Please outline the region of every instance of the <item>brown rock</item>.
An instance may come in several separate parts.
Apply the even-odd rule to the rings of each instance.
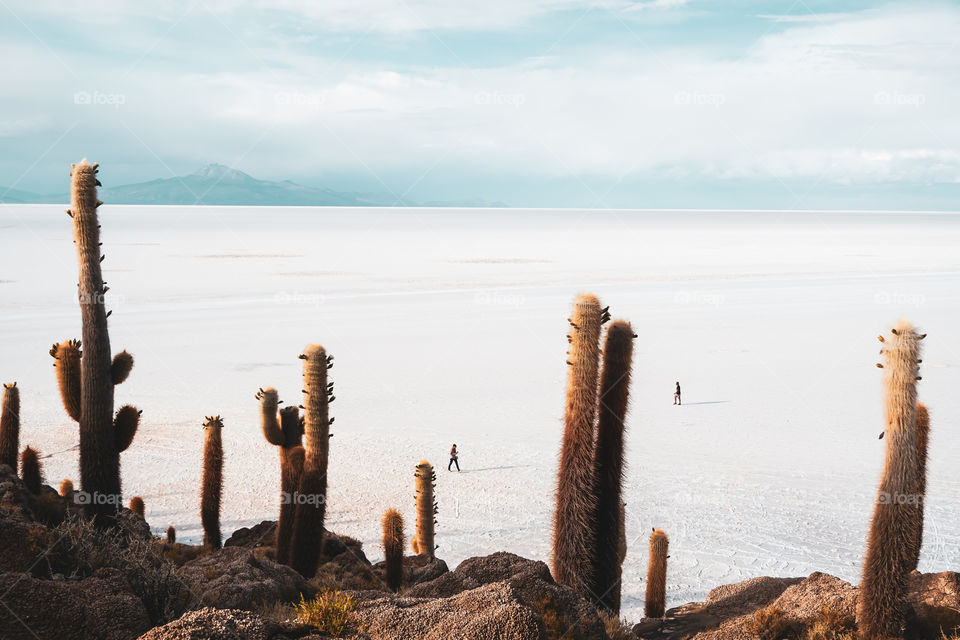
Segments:
[[[911,574],[908,598],[916,617],[910,622],[910,628],[918,637],[941,637],[941,628],[948,633],[960,625],[960,574],[950,571],[933,574],[923,574],[915,571]]]
[[[779,608],[791,619],[803,623],[809,623],[826,609],[830,609],[851,620],[855,618],[857,595],[857,589],[850,584],[832,575],[816,572],[802,581],[789,587],[774,601],[772,606]]]
[[[138,640],[273,640],[279,636],[281,631],[280,625],[267,620],[258,615],[243,610],[204,608],[184,614],[177,620],[160,627],[155,628],[141,636]]]
[[[247,547],[276,546],[276,533],[277,523],[274,521],[262,521],[262,522],[250,528],[241,528],[236,530],[224,543],[224,547],[234,546]]]
[[[252,548],[232,546],[185,563],[179,572],[204,604],[229,609],[254,609],[260,604],[278,601],[298,601],[302,592],[309,597],[313,591],[302,577],[291,568],[256,556]]]
[[[132,591],[122,572],[114,569],[101,569],[92,577],[75,581],[37,579],[23,573],[0,574],[0,602],[0,629],[4,640],[130,640],[152,627],[144,604]]]

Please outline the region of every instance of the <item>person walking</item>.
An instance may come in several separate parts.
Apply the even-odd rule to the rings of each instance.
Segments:
[[[674,405],[682,405],[681,398],[681,389],[679,381],[677,381],[676,384],[674,398]]]
[[[451,466],[455,464],[459,473],[460,469],[458,459],[458,453],[457,446],[454,442],[450,451],[450,459],[448,465],[448,471],[452,471]]]

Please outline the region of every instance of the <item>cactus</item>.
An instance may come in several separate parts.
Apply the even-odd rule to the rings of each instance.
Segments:
[[[278,447],[281,466],[281,492],[282,496],[276,536],[276,561],[284,565],[289,562],[290,539],[292,534],[296,505],[294,498],[297,492],[303,465],[304,451],[301,445],[303,430],[298,407],[294,406],[285,407],[277,412],[281,402],[275,388],[260,389],[256,395],[261,404],[261,430],[267,442]]]
[[[325,349],[319,345],[309,345],[299,357],[305,361],[303,373],[305,456],[298,489],[300,499],[296,507],[290,553],[290,566],[306,577],[311,578],[316,571],[323,540],[327,479],[329,436],[329,403],[334,400],[332,384],[327,383],[327,371],[332,365],[332,356],[327,356]]]
[[[290,560],[290,548],[295,518],[297,504],[296,497],[305,459],[305,449],[301,446],[286,448],[281,448],[281,486],[283,497],[281,504],[276,535],[276,558],[278,563],[287,564]]]
[[[872,640],[900,636],[905,623],[908,606],[906,600],[909,573],[912,569],[912,550],[917,548],[918,523],[921,515],[916,499],[917,481],[917,463],[916,428],[917,398],[916,383],[919,378],[920,341],[924,336],[918,335],[909,323],[900,321],[883,342],[884,368],[885,460],[870,530],[856,614],[859,636],[865,640]]]
[[[662,618],[665,613],[665,603],[666,577],[669,539],[663,530],[655,529],[649,538],[649,560],[645,604],[645,617],[652,618]]]
[[[383,533],[383,543],[386,565],[386,570],[385,574],[387,585],[393,592],[398,592],[402,583],[403,569],[404,527],[401,514],[394,509],[390,509],[385,514],[382,521]]]
[[[61,482],[59,486],[59,495],[62,497],[72,501],[74,492],[74,486],[72,482],[69,478],[64,478]]]
[[[166,540],[167,544],[171,544],[171,545],[176,543],[176,530],[174,526],[170,525],[166,532]]]
[[[0,464],[5,464],[10,466],[16,475],[17,471],[19,446],[20,418],[20,404],[19,389],[15,383],[4,384],[2,402],[0,406]]]
[[[84,160],[73,166],[71,185],[71,208],[67,211],[72,219],[79,266],[78,298],[80,303],[82,326],[82,341],[69,341],[52,347],[50,353],[56,360],[57,376],[62,399],[68,414],[79,423],[81,488],[96,498],[90,501],[89,509],[99,527],[109,526],[120,504],[121,488],[119,455],[131,442],[139,421],[139,412],[131,407],[124,407],[114,419],[114,385],[125,380],[133,365],[133,358],[125,350],[112,359],[104,296],[108,289],[101,274],[100,228],[97,211],[101,203],[97,198],[97,164],[91,165]]]
[[[624,423],[628,406],[634,334],[631,324],[617,319],[607,330],[603,354],[603,365],[598,403],[597,434],[593,462],[593,488],[595,495],[595,509],[593,521],[595,526],[592,571],[593,581],[591,591],[598,605],[614,613],[619,614],[621,588],[620,584],[621,568],[619,557],[621,523],[621,499],[624,470]]]
[[[593,488],[592,464],[599,361],[599,341],[601,326],[608,316],[606,309],[601,309],[598,299],[592,295],[580,295],[575,302],[573,316],[569,321],[572,327],[568,339],[572,345],[569,354],[564,433],[559,466],[555,512],[553,526],[553,575],[556,581],[571,587],[590,598],[590,589],[593,583],[591,558],[595,543],[594,519],[596,504]]]
[[[140,519],[145,520],[145,504],[141,496],[134,496],[129,503],[129,509],[139,517]]]
[[[204,534],[204,545],[212,549],[220,549],[222,544],[220,526],[220,512],[222,493],[223,451],[221,434],[223,426],[220,416],[208,416],[204,424],[204,436],[201,506],[201,517]]]
[[[915,439],[917,454],[917,473],[915,493],[917,497],[919,516],[917,520],[917,531],[914,539],[915,545],[911,552],[911,569],[916,571],[919,561],[923,538],[926,480],[927,453],[929,438],[929,411],[923,403],[918,403],[916,412]]]
[[[426,555],[433,558],[435,549],[434,535],[435,515],[439,512],[434,497],[436,475],[433,466],[426,460],[422,460],[415,469],[416,487],[416,507],[417,511],[416,534],[411,540],[411,547],[414,553],[420,555]]]
[[[21,478],[28,491],[35,495],[39,495],[42,489],[42,471],[37,450],[27,445],[22,452],[20,458]]]

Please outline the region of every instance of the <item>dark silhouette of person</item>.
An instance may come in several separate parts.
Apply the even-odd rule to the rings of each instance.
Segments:
[[[457,446],[454,442],[450,451],[450,459],[448,465],[448,471],[452,471],[451,466],[455,464],[459,473],[460,469],[458,459],[458,453]]]
[[[674,398],[674,405],[682,405],[681,398],[681,389],[679,381],[677,381],[676,384]]]

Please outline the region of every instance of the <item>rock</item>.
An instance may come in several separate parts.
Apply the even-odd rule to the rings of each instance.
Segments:
[[[203,608],[185,614],[180,618],[163,626],[155,628],[140,636],[139,640],[273,640],[281,634],[281,626],[248,611],[228,609]]]
[[[185,563],[178,572],[188,583],[204,604],[229,609],[253,609],[262,604],[277,601],[298,601],[302,593],[309,597],[313,592],[305,580],[293,569],[256,556],[252,548],[232,546]]]
[[[716,587],[708,593],[704,609],[721,618],[729,618],[739,616],[767,606],[777,598],[789,587],[802,581],[804,578],[780,578],[763,576],[751,579],[738,583]]]
[[[403,557],[403,573],[402,584],[410,587],[430,582],[449,572],[447,565],[444,561],[438,558],[431,558],[425,555],[414,555]],[[385,582],[386,563],[382,561],[372,566],[373,570],[379,579]]]
[[[483,557],[473,557],[463,561],[456,569],[456,573],[471,578],[480,584],[484,584],[516,578],[531,579],[553,582],[553,578],[547,565],[540,561],[532,561],[508,552],[499,552]]]
[[[445,598],[481,586],[476,580],[467,576],[453,572],[449,572],[431,581],[415,585],[405,590],[403,594],[410,597],[431,598]]]
[[[857,589],[850,584],[832,575],[816,572],[802,581],[787,588],[771,605],[780,609],[792,620],[803,623],[809,623],[826,609],[831,609],[845,618],[854,620],[856,613]]]
[[[354,616],[365,637],[377,640],[406,640],[413,638],[425,640],[484,639],[513,640],[540,640],[542,627],[535,613],[520,603],[518,594],[507,582],[500,582],[464,592],[450,598],[428,599],[389,596],[371,601],[359,602]]]
[[[40,577],[46,570],[46,563],[38,561],[47,547],[45,534],[46,529],[36,524],[30,523],[24,520],[21,514],[11,511],[0,511],[0,572],[31,572]]]
[[[0,606],[0,626],[4,640],[127,640],[145,632],[152,626],[143,603],[132,591],[123,573],[115,569],[101,569],[92,577],[74,581],[37,579],[25,573],[0,573],[0,598],[4,606]]]
[[[263,521],[251,528],[241,528],[236,530],[224,543],[224,547],[238,546],[243,547],[276,546],[276,535],[277,523],[274,521]]]
[[[320,587],[344,590],[378,590],[381,597],[386,589],[382,576],[376,573],[364,553],[360,542],[351,538],[327,534],[324,544],[324,555],[311,583]]]
[[[910,575],[910,588],[908,599],[914,611],[915,619],[911,621],[909,630],[919,637],[941,637],[940,628],[949,632],[960,625],[960,574],[950,571],[933,574],[922,574],[915,571]]]

